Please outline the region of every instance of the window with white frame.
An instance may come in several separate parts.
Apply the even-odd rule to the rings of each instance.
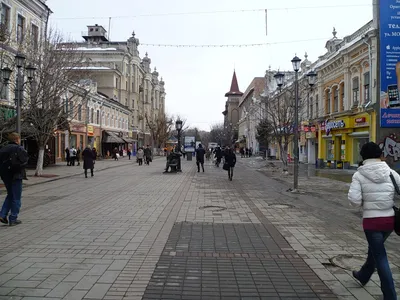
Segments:
[[[370,100],[370,73],[369,71],[365,73],[364,74],[364,81],[363,79],[364,85],[364,104],[368,103]]]
[[[17,17],[17,41],[18,43],[22,43],[24,39],[25,31],[25,19],[22,15],[18,14]]]
[[[316,95],[315,108],[316,114],[315,114],[317,118],[319,115],[319,96],[318,94]]]
[[[352,79],[352,83],[353,97],[353,106],[357,106],[359,102],[359,79],[360,78],[356,77]]]
[[[1,24],[2,30],[6,30],[9,31],[10,29],[10,14],[11,10],[10,7],[3,3],[1,3]]]
[[[2,81],[0,79],[0,98],[1,100],[5,100],[9,101],[9,89],[8,84],[6,84]]]
[[[339,92],[337,87],[334,92],[334,112],[338,112],[339,106]]]
[[[34,24],[32,24],[31,29],[31,38],[32,46],[34,50],[38,50],[39,36],[39,27]]]
[[[78,106],[77,113],[77,117],[78,121],[82,121],[82,106],[80,103]]]

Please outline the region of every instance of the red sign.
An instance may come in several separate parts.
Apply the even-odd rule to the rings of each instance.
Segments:
[[[355,123],[365,123],[366,122],[366,118],[364,117],[360,117],[362,118],[357,118],[355,119]]]
[[[316,131],[316,127],[314,126],[311,127],[311,132],[315,132]]]

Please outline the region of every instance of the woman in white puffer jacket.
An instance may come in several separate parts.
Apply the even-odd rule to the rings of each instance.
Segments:
[[[367,284],[376,268],[381,282],[381,289],[384,296],[384,300],[397,300],[396,293],[391,271],[389,265],[384,243],[394,229],[394,202],[395,188],[390,176],[391,173],[399,186],[400,184],[400,178],[399,174],[390,168],[385,162],[381,160],[382,155],[382,151],[378,145],[370,141],[362,147],[360,154],[364,161],[353,176],[348,196],[351,205],[355,207],[362,207],[363,211],[363,226],[368,244],[368,256],[366,261],[359,272],[353,270],[353,275],[363,286]]]

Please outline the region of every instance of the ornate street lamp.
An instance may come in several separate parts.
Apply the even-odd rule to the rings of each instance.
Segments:
[[[23,54],[19,53],[15,56],[15,62],[18,69],[19,69],[24,66],[24,65],[26,58]]]
[[[299,102],[299,94],[298,77],[298,73],[300,69],[300,66],[301,60],[299,57],[295,56],[291,61],[295,72],[295,110],[294,115],[295,113],[294,128],[294,183],[293,192],[297,192],[298,190],[298,184],[299,162],[299,148],[298,144],[299,140],[299,134],[298,130],[299,114],[298,110],[300,109],[298,108]]]
[[[32,65],[28,65],[26,68],[27,77],[29,81],[32,81],[35,75],[36,69],[37,68]]]
[[[6,67],[2,69],[2,73],[3,79],[5,84],[8,84],[9,81],[11,76],[12,70],[10,68]]]
[[[300,66],[301,60],[299,57],[295,56],[291,61],[293,66],[293,68],[296,73],[300,70]]]
[[[317,73],[312,70],[313,71],[311,71],[307,74],[309,86],[312,88],[315,84],[317,79]]]
[[[17,68],[17,77],[15,91],[16,112],[17,116],[16,129],[17,133],[21,136],[21,106],[23,99],[23,95],[24,85],[28,82],[24,82],[24,78],[22,73],[22,69],[25,64],[26,58],[23,54],[19,53],[15,56],[15,64]],[[33,81],[35,74],[36,69],[33,65],[28,65],[25,69],[29,84]],[[13,70],[8,67],[6,67],[1,70],[3,79],[5,84],[8,84]]]
[[[285,75],[282,73],[278,71],[278,73],[274,75],[274,77],[276,81],[278,87],[281,91],[282,85],[283,87],[284,77]]]

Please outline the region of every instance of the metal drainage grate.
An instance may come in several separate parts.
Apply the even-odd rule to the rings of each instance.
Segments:
[[[351,271],[353,270],[357,270],[365,263],[366,259],[367,258],[362,256],[348,255],[338,255],[328,260],[334,265],[334,266]]]
[[[295,206],[288,204],[272,203],[274,204],[269,204],[268,207],[270,207],[280,209],[286,209],[295,208]]]
[[[226,207],[218,206],[208,205],[210,206],[205,206],[199,207],[199,209],[204,210],[212,211],[213,212],[217,212],[227,210],[227,208]]]

